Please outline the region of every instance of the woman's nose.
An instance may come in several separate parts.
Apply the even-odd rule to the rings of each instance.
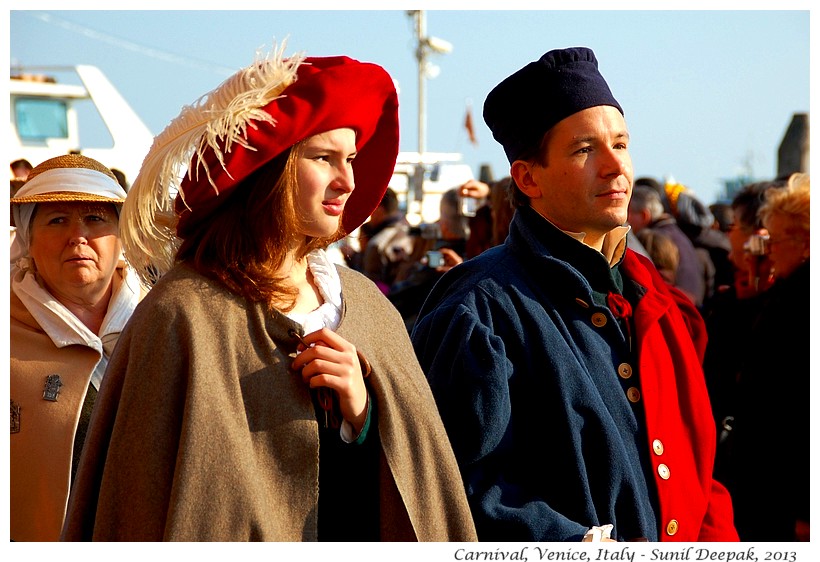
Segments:
[[[352,192],[355,188],[355,183],[354,172],[351,164],[349,163],[342,167],[339,171],[335,182],[339,189],[343,190],[346,192]]]
[[[83,220],[76,220],[71,223],[72,226],[69,233],[69,243],[73,245],[87,244],[88,240],[88,227]]]

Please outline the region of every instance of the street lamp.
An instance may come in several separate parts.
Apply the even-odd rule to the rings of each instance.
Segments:
[[[418,62],[418,144],[419,162],[423,161],[423,156],[426,151],[425,139],[426,135],[426,79],[437,76],[439,69],[428,61],[429,53],[444,54],[452,53],[453,45],[446,40],[426,35],[426,18],[423,10],[415,10],[406,12],[415,18],[417,41],[416,57]]]

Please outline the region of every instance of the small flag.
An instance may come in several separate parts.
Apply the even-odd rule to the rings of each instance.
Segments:
[[[467,105],[464,126],[467,132],[470,141],[475,147],[478,143],[478,141],[475,132],[472,115],[472,106],[468,103]]]

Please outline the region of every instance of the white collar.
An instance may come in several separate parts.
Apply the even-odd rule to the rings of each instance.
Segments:
[[[286,316],[301,324],[306,334],[310,333],[325,327],[335,330],[341,322],[342,306],[341,281],[335,265],[330,259],[326,251],[322,249],[312,250],[306,257],[309,268],[320,294],[324,301],[317,309],[305,314],[290,313]]]
[[[30,269],[23,270],[13,266],[11,273],[11,288],[38,324],[58,348],[74,345],[82,345],[93,349],[99,353],[103,366],[106,364],[122,330],[133,312],[140,299],[140,284],[135,271],[122,261],[113,278],[113,293],[98,336],[91,331],[79,319],[37,282],[34,272]],[[92,376],[92,382],[98,390],[104,372],[99,363]]]

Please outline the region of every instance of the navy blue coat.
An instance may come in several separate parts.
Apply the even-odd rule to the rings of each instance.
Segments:
[[[611,268],[603,255],[564,234],[529,208],[518,208],[506,242],[451,270],[438,282],[423,307],[411,339],[428,378],[458,460],[480,540],[547,541],[580,540],[591,526],[612,523],[618,540],[736,540],[728,495],[711,477],[714,455],[714,428],[697,349],[688,330],[700,319],[693,307],[685,319],[677,305],[686,306],[685,297],[669,289],[647,262],[629,250],[621,267]],[[635,311],[632,324],[619,320],[605,304],[608,293],[624,294]]]

